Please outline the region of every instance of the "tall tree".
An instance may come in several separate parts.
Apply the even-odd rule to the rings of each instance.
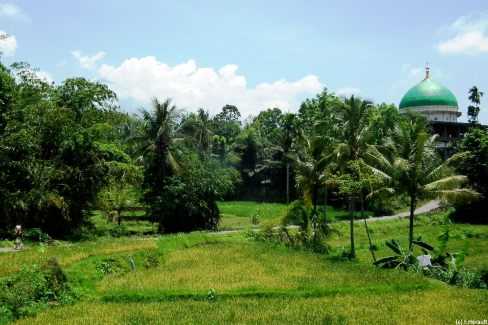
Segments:
[[[333,140],[325,137],[316,136],[312,137],[305,137],[301,136],[296,144],[295,156],[293,157],[293,164],[296,170],[296,185],[301,197],[307,208],[303,210],[303,219],[300,224],[308,228],[300,230],[304,232],[309,243],[318,244],[319,238],[328,232],[326,216],[325,212],[320,219],[318,207],[319,203],[319,194],[324,187],[335,156]]]
[[[189,117],[185,122],[185,126],[191,134],[197,146],[199,153],[201,157],[206,157],[209,153],[210,155],[212,137],[213,133],[214,120],[211,119],[208,111],[203,111],[205,109],[199,108],[197,112]]]
[[[338,108],[338,113],[340,117],[342,130],[342,142],[337,147],[337,154],[340,166],[342,164],[342,173],[348,173],[348,162],[352,161],[356,161],[360,159],[370,134],[370,122],[369,117],[373,107],[372,102],[356,97],[353,95],[348,98],[344,98],[341,102]],[[356,196],[363,194],[361,193],[351,194],[349,198],[350,239],[351,241],[351,258],[355,258],[354,223],[354,215]]]
[[[468,112],[469,122],[474,123],[478,123],[478,117],[480,109],[479,104],[480,106],[481,98],[484,93],[479,91],[477,86],[474,86],[469,89],[468,93],[470,94],[468,98],[474,105],[475,106],[469,106],[468,108]]]
[[[175,142],[182,139],[179,135],[179,127],[176,122],[181,117],[181,112],[176,106],[172,104],[170,99],[161,102],[154,97],[152,104],[152,111],[144,109],[140,111],[144,121],[143,134],[139,135],[140,139],[143,143],[143,149],[142,156],[149,169],[146,181],[159,186],[163,183],[164,178],[172,174],[174,170],[179,168],[179,164],[175,156]]]
[[[289,155],[294,139],[298,136],[297,123],[297,118],[295,114],[291,113],[288,113],[281,115],[280,119],[281,135],[281,148],[283,152],[283,158],[286,170],[286,203],[290,203],[290,159]]]
[[[427,131],[427,120],[423,116],[416,114],[408,114],[395,128],[391,136],[386,139],[384,145],[378,146],[369,146],[367,153],[368,158],[372,163],[370,167],[387,182],[387,189],[391,192],[408,195],[410,199],[409,230],[409,246],[412,250],[414,235],[414,213],[418,200],[422,198],[440,198],[448,200],[457,199],[467,199],[475,197],[478,193],[460,186],[468,179],[464,176],[454,174],[449,167],[449,161],[442,162],[435,149],[435,142],[436,136],[430,136]]]
[[[476,223],[488,223],[488,214],[486,213],[488,206],[488,130],[479,128],[471,128],[465,135],[458,145],[457,149],[459,157],[454,160],[454,166],[458,172],[468,177],[470,186],[482,195],[482,199],[466,204],[462,204],[462,202],[456,203],[456,210],[454,215],[455,219],[463,222]]]
[[[10,107],[2,116],[4,126],[0,140],[0,170],[10,176],[5,180],[1,180],[2,185],[0,191],[8,204],[6,223],[19,222],[28,227],[37,227],[54,236],[67,235],[78,226],[84,223],[93,203],[106,180],[107,162],[109,158],[105,154],[105,149],[101,144],[99,135],[93,123],[80,124],[74,111],[59,102],[57,95],[61,87],[46,83],[37,77],[35,69],[24,63],[11,66],[16,73],[14,91],[9,94],[11,100],[5,101],[2,97],[2,102],[9,103]],[[95,101],[98,93],[85,94],[86,102]],[[84,91],[74,88],[69,97],[77,97]],[[95,107],[92,113],[96,114],[107,109],[102,102],[101,107]],[[95,86],[86,81],[88,87]]]

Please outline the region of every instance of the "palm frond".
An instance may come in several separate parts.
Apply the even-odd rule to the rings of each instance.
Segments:
[[[455,189],[460,187],[461,185],[467,181],[467,177],[466,176],[458,175],[454,175],[452,176],[446,177],[435,181],[430,183],[423,186],[423,189],[428,191],[449,190]]]

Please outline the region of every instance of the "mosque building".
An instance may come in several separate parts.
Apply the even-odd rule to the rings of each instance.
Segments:
[[[430,78],[430,69],[427,63],[426,70],[426,77],[419,83],[407,91],[401,100],[399,107],[399,113],[404,114],[409,111],[418,112],[424,115],[430,122],[433,133],[438,135],[437,142],[437,148],[441,154],[445,159],[452,154],[450,143],[463,137],[466,132],[474,124],[458,122],[457,120],[461,115],[456,97],[448,88]]]

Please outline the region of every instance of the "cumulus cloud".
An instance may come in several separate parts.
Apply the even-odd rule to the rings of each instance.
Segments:
[[[448,29],[455,35],[450,39],[439,43],[435,46],[439,52],[443,54],[468,54],[473,55],[483,53],[488,53],[488,38],[487,34],[488,30],[488,14],[481,14],[479,15],[470,15],[461,17],[452,24]]]
[[[47,72],[39,70],[38,69],[35,73],[39,79],[40,79],[50,84],[54,82],[54,81],[50,74]]]
[[[341,96],[345,96],[347,97],[353,95],[357,95],[360,93],[360,89],[354,87],[348,86],[336,90],[335,93],[336,95]]]
[[[13,56],[18,46],[15,36],[10,35],[9,34],[7,38],[0,39],[0,52],[4,54],[2,55],[9,56]],[[7,35],[6,31],[0,30],[0,35]]]
[[[79,62],[81,67],[84,69],[92,69],[96,67],[97,62],[104,58],[106,54],[105,52],[101,51],[92,56],[88,56],[84,55],[81,51],[73,51],[71,53],[73,57],[74,58]]]
[[[30,19],[29,17],[23,10],[12,3],[7,3],[3,4],[0,4],[0,16],[5,17],[22,20],[29,21]]]
[[[245,76],[238,75],[238,66],[233,64],[226,65],[217,70],[206,67],[198,67],[196,62],[191,59],[184,63],[172,66],[159,61],[153,56],[126,59],[120,66],[103,64],[98,71],[100,80],[110,85],[117,93],[121,99],[129,99],[140,105],[147,105],[152,97],[163,99],[170,96],[178,107],[192,109],[202,107],[215,114],[226,104],[232,104],[237,106],[243,116],[256,115],[263,109],[277,107],[284,111],[297,109],[304,96],[311,96],[319,92],[323,86],[315,75],[308,75],[296,81],[279,80],[269,83],[261,83],[252,88],[247,85]]]

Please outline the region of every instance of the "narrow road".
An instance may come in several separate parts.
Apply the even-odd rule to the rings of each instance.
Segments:
[[[425,213],[438,208],[440,204],[441,203],[437,200],[432,200],[434,201],[430,201],[424,205],[416,209],[414,213],[416,215],[420,214]],[[367,220],[368,222],[375,221],[387,220],[396,219],[406,218],[409,217],[410,213],[409,211],[405,212],[404,212],[393,215],[387,216],[376,217],[368,218]],[[357,221],[361,220],[360,218],[359,220],[355,220]]]
[[[13,248],[0,248],[0,253],[13,252],[17,252],[20,251]]]

